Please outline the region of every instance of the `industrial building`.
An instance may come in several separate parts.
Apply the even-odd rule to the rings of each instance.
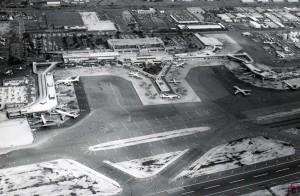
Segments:
[[[215,24],[213,25],[178,25],[178,27],[180,30],[193,31],[212,31],[223,30],[226,28],[221,24]]]

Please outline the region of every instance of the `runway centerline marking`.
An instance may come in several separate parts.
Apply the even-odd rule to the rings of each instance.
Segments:
[[[266,167],[259,168],[254,170],[244,172],[232,175],[222,177],[210,180],[202,181],[204,182],[194,183],[183,187],[190,187],[201,184],[211,182],[218,180],[229,178],[236,176],[239,176],[247,174],[253,172],[265,169],[274,167],[278,167],[280,165],[284,165],[288,163],[291,163],[299,161],[299,159],[297,160],[293,160],[285,162],[275,165],[270,165]],[[147,194],[144,196],[156,195],[154,194],[162,193],[166,191],[171,191],[174,189],[168,189],[170,190],[166,190],[153,193]],[[184,188],[182,187],[177,187],[180,188]],[[298,172],[295,174],[299,173],[300,173],[300,172]],[[272,180],[271,178],[269,181]],[[247,184],[246,186],[248,186]]]
[[[263,183],[277,179],[283,178],[289,176],[294,175],[300,173],[300,172],[295,172],[297,173],[289,174],[282,176],[274,178],[273,178],[266,180],[258,182],[257,182],[250,184],[245,185],[233,188],[222,191],[221,191],[214,193],[206,195],[205,196],[215,195],[225,192],[231,191],[233,190],[242,188],[252,186],[258,184]]]
[[[264,173],[262,174],[260,174],[258,175],[252,177],[255,178],[263,176],[268,175],[268,173]]]
[[[277,170],[276,173],[280,172],[291,169],[289,168],[285,168],[283,169]]]
[[[230,184],[240,182],[246,180],[244,179],[240,179],[238,180],[237,180],[229,182]]]
[[[212,186],[204,188],[204,189],[208,190],[206,189],[211,189],[216,187],[220,187],[220,185],[216,185]]]

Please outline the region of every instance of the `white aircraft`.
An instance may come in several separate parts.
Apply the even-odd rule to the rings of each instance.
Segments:
[[[165,99],[163,98],[168,98],[170,100],[174,100],[175,98],[180,99],[180,95],[176,94],[174,94],[162,93],[161,95],[160,93],[160,98]]]
[[[12,70],[7,70],[9,71],[4,72],[4,75],[12,75],[13,74]]]
[[[62,120],[64,120],[66,116],[68,116],[74,118],[78,117],[80,115],[78,113],[74,112],[66,112],[61,110],[55,109],[56,112],[62,115],[61,116]]]
[[[20,66],[21,67],[16,68],[17,70],[21,70],[19,71],[26,69],[24,68]]]
[[[176,68],[181,68],[179,67],[184,68],[185,62],[181,62],[177,64],[175,64]]]
[[[270,44],[274,44],[276,42],[272,41],[265,41],[262,43]]]
[[[297,85],[293,85],[286,81],[283,81],[283,85],[288,87],[293,90],[296,90],[297,89]]]
[[[0,40],[4,42],[6,41],[6,39],[1,37]]]
[[[141,78],[141,77],[138,72],[136,72],[130,71],[129,76],[130,77]]]
[[[49,125],[50,124],[46,122],[55,123],[55,121],[46,119],[42,113],[40,118],[42,119],[37,121],[36,122],[35,120],[34,125],[42,122],[44,126],[45,125]]]
[[[63,83],[63,84],[67,85],[71,85],[72,82],[78,82],[79,80],[79,76],[75,77],[77,78],[72,79],[72,77],[67,78],[64,80],[57,80],[56,85]]]
[[[251,90],[247,90],[239,88],[238,86],[237,86],[232,87],[236,89],[236,90],[234,94],[237,95],[235,94],[241,93],[245,96],[247,96],[251,94],[251,92],[250,94]]]
[[[1,41],[0,40],[0,44],[4,46],[6,45],[5,42]]]
[[[181,83],[181,82],[176,80],[174,77],[171,81],[168,82],[175,85],[177,85]]]
[[[0,58],[2,61],[4,59],[1,55]]]

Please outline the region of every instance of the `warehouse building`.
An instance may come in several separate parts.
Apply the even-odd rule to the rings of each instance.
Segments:
[[[208,25],[178,25],[178,27],[180,30],[187,31],[213,31],[224,30],[225,28],[225,26],[219,23],[220,24]]]

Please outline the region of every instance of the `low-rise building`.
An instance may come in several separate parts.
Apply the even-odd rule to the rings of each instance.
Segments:
[[[212,31],[223,30],[226,28],[223,25],[219,24],[215,24],[211,25],[178,25],[178,27],[179,29],[185,31],[183,30],[190,31]]]
[[[250,26],[257,29],[262,27],[261,24],[260,24],[257,22],[253,21],[249,21]]]
[[[148,38],[128,39],[111,39],[107,40],[109,47],[115,51],[124,52],[136,52],[141,50],[139,49],[149,49],[149,51],[154,50],[164,50],[164,42],[159,38],[153,37],[155,38]]]
[[[1,107],[7,104],[23,104],[28,103],[27,92],[27,87],[25,86],[2,86],[4,87],[0,87],[0,103]]]
[[[156,13],[156,10],[154,8],[150,8],[148,9],[141,9],[137,10],[137,13],[140,14],[152,14]]]
[[[223,47],[223,43],[218,40],[218,39],[211,37],[201,36],[200,34],[196,33],[194,34],[201,43],[206,47],[208,47],[212,49],[217,49],[215,48],[221,49]]]
[[[65,63],[72,62],[79,62],[93,60],[97,61],[108,60],[114,60],[118,58],[120,56],[118,52],[99,52],[81,51],[72,51],[74,52],[69,52],[63,53],[63,58]]]

